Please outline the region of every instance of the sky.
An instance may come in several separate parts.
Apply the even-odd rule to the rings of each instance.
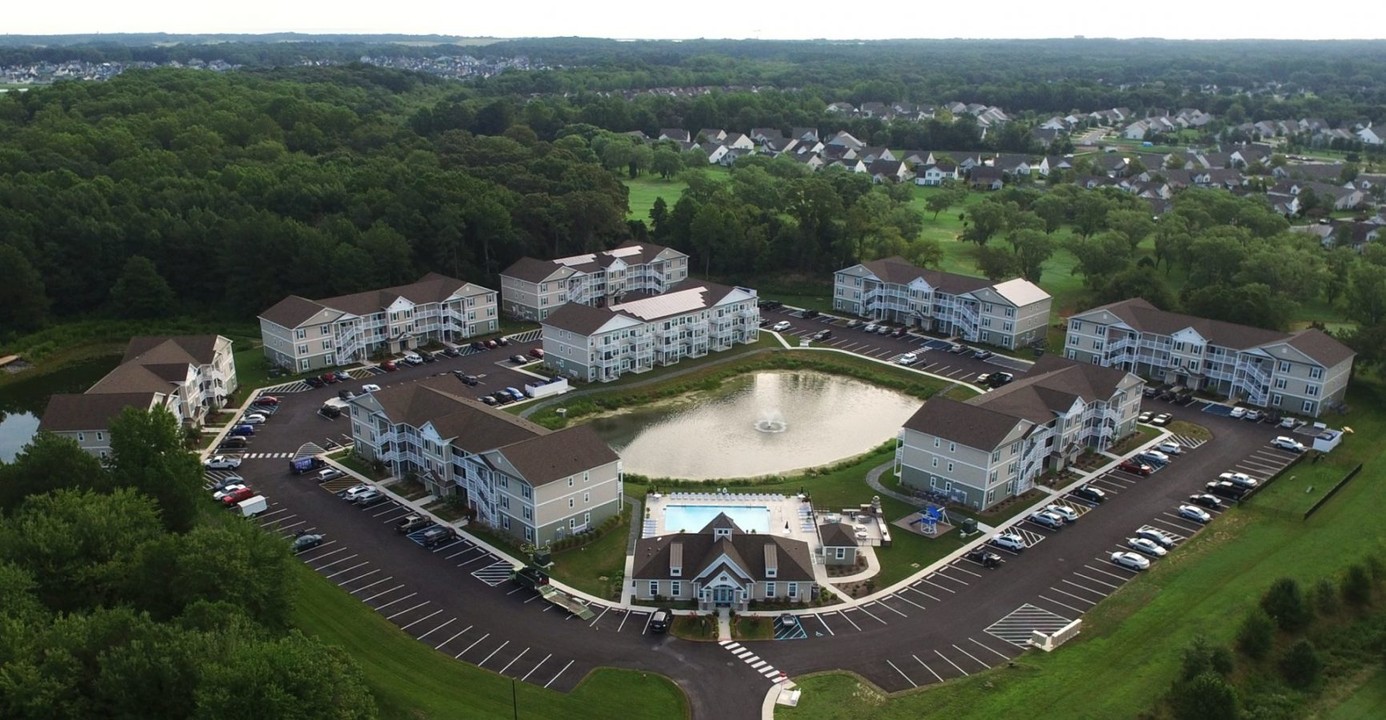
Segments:
[[[1070,0],[1060,3],[1037,3],[1032,0],[991,0],[981,3],[946,0],[877,0],[867,5],[819,0],[754,5],[642,2],[623,0],[528,0],[520,3],[491,0],[406,0],[392,3],[379,0],[129,0],[68,0],[58,4],[13,1],[0,16],[0,34],[52,34],[142,32],[197,33],[265,33],[269,32],[438,34],[473,37],[536,37],[575,36],[635,39],[746,38],[779,39],[983,38],[1154,37],[1185,39],[1254,38],[1315,39],[1359,39],[1384,37],[1381,23],[1329,21],[1328,17],[1301,13],[1296,21],[1263,5],[1251,12],[1246,4],[1224,0],[1170,0],[1147,7],[1110,0]]]

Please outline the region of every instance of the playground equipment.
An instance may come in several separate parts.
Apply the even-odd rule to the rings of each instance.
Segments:
[[[946,509],[936,505],[929,505],[920,510],[918,519],[911,522],[921,524],[921,531],[928,536],[934,536],[937,532],[937,525],[941,522],[946,524],[950,524]]]

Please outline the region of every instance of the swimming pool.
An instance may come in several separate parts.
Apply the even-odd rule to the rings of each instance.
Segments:
[[[664,527],[666,532],[673,533],[684,531],[692,533],[701,530],[720,513],[726,513],[744,532],[768,533],[770,528],[770,508],[762,506],[716,506],[694,505],[669,505],[664,508]]]

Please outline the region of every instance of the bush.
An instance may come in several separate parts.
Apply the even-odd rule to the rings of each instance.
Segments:
[[[1210,672],[1220,676],[1229,675],[1233,668],[1233,657],[1226,647],[1212,645],[1202,636],[1196,638],[1183,652],[1181,668],[1181,680],[1190,681],[1199,676]]]
[[[1258,659],[1265,657],[1273,644],[1275,626],[1273,621],[1265,611],[1258,607],[1250,610],[1239,627],[1236,640],[1237,648],[1249,658]]]
[[[1315,608],[1321,616],[1329,616],[1337,613],[1340,607],[1338,589],[1330,578],[1322,578],[1315,584],[1312,592]]]
[[[1344,602],[1354,607],[1363,607],[1369,605],[1372,599],[1372,580],[1367,568],[1358,562],[1348,567],[1346,574],[1341,578],[1341,591]]]
[[[1323,663],[1313,646],[1307,639],[1300,639],[1290,647],[1280,661],[1280,669],[1285,680],[1292,686],[1299,688],[1305,688],[1316,682],[1322,673]]]
[[[1240,716],[1239,700],[1235,690],[1224,678],[1214,672],[1205,672],[1191,679],[1177,683],[1171,692],[1170,701],[1173,716],[1179,720],[1234,720]]]
[[[1280,578],[1274,582],[1261,599],[1261,606],[1281,630],[1293,632],[1307,627],[1313,618],[1313,611],[1297,581],[1290,578]]]

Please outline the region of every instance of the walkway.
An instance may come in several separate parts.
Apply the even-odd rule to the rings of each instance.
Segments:
[[[892,498],[912,506],[920,506],[924,503],[923,499],[906,495],[902,493],[888,489],[880,482],[879,478],[887,470],[893,468],[893,461],[883,464],[869,471],[866,476],[866,483],[878,494]]]

